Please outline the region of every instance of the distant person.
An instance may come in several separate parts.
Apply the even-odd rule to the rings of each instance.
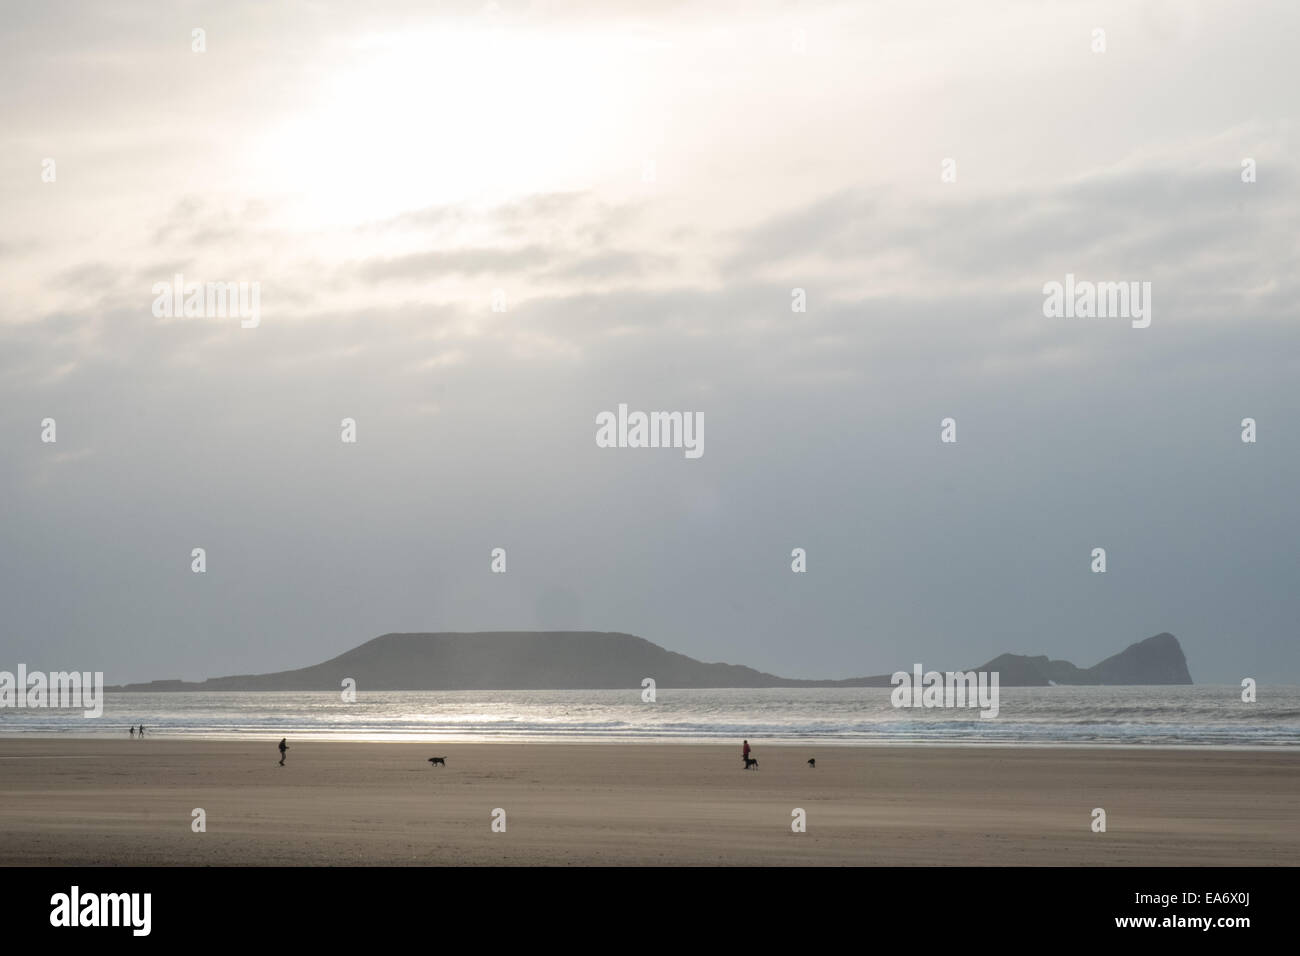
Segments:
[[[743,760],[748,761],[750,757],[751,749],[747,740],[743,740],[742,757]]]
[[[138,733],[141,740],[145,734],[145,729],[143,725],[144,724],[140,724]]]
[[[131,738],[133,739],[135,738],[136,730],[134,725],[129,726],[129,733]]]
[[[280,758],[279,765],[284,767],[287,749],[289,749],[287,743],[287,738],[283,738],[280,742],[278,746],[280,753]]]

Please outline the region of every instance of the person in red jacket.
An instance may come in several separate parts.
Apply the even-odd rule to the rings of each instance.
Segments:
[[[744,740],[743,743],[742,755],[742,759],[748,760],[751,750],[750,746],[747,740]]]

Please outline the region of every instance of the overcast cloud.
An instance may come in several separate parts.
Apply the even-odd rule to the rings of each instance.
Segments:
[[[1197,682],[1300,681],[1299,219],[1294,45],[1300,14],[1294,3],[970,3],[638,5],[329,3],[79,3],[5,6],[0,93],[0,429],[6,456],[0,475],[0,660],[45,669],[103,670],[110,682],[267,671],[316,663],[386,631],[560,628],[628,631],[688,655],[799,677],[849,677],[906,667],[976,665],[1006,650],[1092,663],[1160,630],[1179,636]],[[706,454],[595,447],[595,415],[618,407],[703,413]],[[1042,287],[1066,277],[1152,283],[1153,320],[1044,318]],[[261,321],[155,316],[153,285],[185,280],[259,282]],[[488,571],[494,547],[508,550],[507,574]],[[1107,573],[1090,573],[1092,548],[1107,549]],[[193,547],[207,549],[207,573],[190,573]],[[794,547],[807,548],[808,573],[790,572]],[[357,420],[357,443],[340,442],[341,419]],[[939,442],[945,417],[957,420],[957,444]],[[41,443],[42,419],[57,420],[57,443]],[[1258,421],[1257,443],[1240,441],[1244,417]],[[792,288],[806,290],[807,312],[791,312]],[[1091,52],[1093,28],[1106,29],[1106,53]],[[191,52],[193,28],[206,30],[206,53]],[[941,182],[943,159],[956,160],[956,182]]]

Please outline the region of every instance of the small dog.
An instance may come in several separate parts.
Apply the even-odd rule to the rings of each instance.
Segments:
[[[815,769],[815,758],[812,758],[807,761],[808,766]]]
[[[428,762],[435,766],[446,766],[445,762],[446,758],[444,757],[432,757],[428,758]]]
[[[758,760],[755,758],[744,757],[745,770],[758,767]]]

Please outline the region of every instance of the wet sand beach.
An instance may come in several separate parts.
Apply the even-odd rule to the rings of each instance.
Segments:
[[[7,865],[575,865],[1291,865],[1300,851],[1300,754],[1284,752],[1128,749],[767,746],[752,740],[759,769],[743,771],[738,745],[290,742],[286,767],[279,767],[275,740],[226,741],[156,737],[144,741],[16,738],[0,740],[0,863]],[[1107,833],[1091,831],[1092,811],[1099,806],[1107,813]],[[795,808],[806,811],[806,832],[792,832]],[[192,831],[194,809],[205,811],[206,833]],[[505,813],[505,833],[491,829],[496,809]],[[447,767],[431,767],[429,756],[446,756]]]

